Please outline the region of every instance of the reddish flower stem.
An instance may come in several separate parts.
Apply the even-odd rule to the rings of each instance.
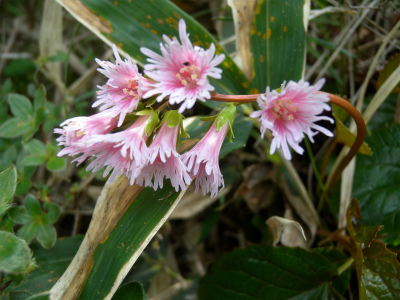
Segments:
[[[336,170],[331,180],[326,182],[325,187],[326,191],[329,191],[340,177],[341,174],[345,168],[350,162],[357,153],[363,142],[365,138],[366,132],[366,126],[364,120],[362,116],[356,108],[347,101],[338,96],[327,93],[326,94],[330,97],[330,102],[335,104],[346,110],[352,117],[356,124],[357,128],[357,135],[355,140],[347,155],[342,161],[340,165]],[[325,93],[323,92],[316,92],[319,93]]]
[[[224,102],[230,102],[245,103],[249,103],[256,102],[257,98],[262,95],[261,94],[247,95],[227,95],[217,94],[216,92],[212,92],[210,100]]]
[[[352,159],[356,155],[364,140],[365,139],[366,129],[365,123],[363,118],[356,108],[347,101],[335,95],[323,92],[316,92],[319,93],[323,93],[329,96],[330,102],[335,104],[341,107],[347,111],[351,115],[355,122],[357,126],[357,135],[356,139],[345,158],[343,160],[332,177],[332,179],[326,182],[325,186],[326,192],[330,190],[339,178],[342,172]],[[217,101],[226,102],[247,103],[256,102],[257,98],[262,94],[246,95],[223,95],[213,92],[210,100]]]

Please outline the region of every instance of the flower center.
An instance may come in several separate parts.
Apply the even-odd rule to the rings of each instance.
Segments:
[[[132,79],[134,80],[129,79],[126,84],[126,87],[122,89],[123,93],[126,95],[133,96],[137,96],[138,94],[137,95],[138,80],[136,79]]]
[[[200,68],[192,64],[191,66],[189,62],[186,62],[182,65],[185,65],[179,71],[176,75],[176,76],[181,82],[183,86],[187,87],[192,88],[197,86],[197,82],[200,78],[201,72]]]
[[[286,98],[284,97],[275,101],[270,111],[275,118],[275,120],[279,119],[283,119],[285,121],[289,121],[294,119],[294,113],[296,112],[297,108],[292,102],[290,98]]]

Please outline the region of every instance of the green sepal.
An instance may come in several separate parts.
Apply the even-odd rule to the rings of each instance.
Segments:
[[[156,97],[153,97],[149,99],[146,103],[146,107],[150,107],[154,105],[156,102]]]
[[[232,125],[236,115],[236,107],[233,103],[229,103],[224,107],[215,120],[215,125],[218,132],[228,121],[229,123],[229,130],[226,137],[231,141],[232,141],[232,137],[234,137],[232,129]]]
[[[145,133],[148,138],[153,132],[159,122],[158,112],[152,111],[146,125],[145,129]]]
[[[183,126],[183,122],[181,122],[180,125],[180,134],[181,134],[183,138],[190,138],[189,134],[185,131]]]
[[[282,92],[281,91],[284,87],[284,83],[282,83],[280,87],[274,90],[278,93]]]
[[[144,109],[145,109],[144,104],[141,102],[139,102],[135,111],[140,111]]]
[[[217,117],[219,115],[212,115],[214,116],[200,117],[200,120],[204,122],[209,121],[214,121]]]
[[[134,113],[137,116],[151,115],[154,111],[155,110],[149,109],[145,109],[138,111]]]
[[[162,120],[157,128],[161,127],[163,123],[164,124],[166,122],[168,127],[171,128],[173,128],[179,125],[180,130],[180,134],[185,138],[189,138],[190,137],[186,132],[183,127],[183,123],[182,121],[184,117],[182,114],[178,113],[179,112],[175,110],[171,110],[171,111],[166,112],[163,117]]]
[[[181,123],[182,119],[183,116],[180,114],[175,110],[170,110],[172,111],[168,111],[164,116],[165,121],[163,122],[166,122],[168,127],[171,128],[173,128],[177,126]]]

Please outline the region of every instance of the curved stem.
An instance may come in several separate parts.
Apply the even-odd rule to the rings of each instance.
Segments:
[[[328,95],[330,99],[330,102],[335,104],[341,107],[347,111],[351,115],[355,122],[357,126],[357,134],[356,139],[353,144],[345,158],[342,161],[340,165],[336,170],[334,174],[331,178],[331,180],[328,179],[326,183],[326,191],[330,190],[339,178],[341,174],[345,168],[356,154],[357,154],[358,150],[361,146],[365,138],[366,132],[366,128],[364,120],[362,116],[355,107],[345,100],[340,97],[328,93],[322,92],[316,92],[319,93],[323,93]]]

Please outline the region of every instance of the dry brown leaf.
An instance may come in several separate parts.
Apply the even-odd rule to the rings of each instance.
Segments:
[[[66,300],[71,299],[78,299],[82,288],[85,283],[87,276],[90,271],[93,261],[93,254],[99,243],[108,236],[122,216],[121,212],[124,212],[135,198],[136,198],[144,188],[137,185],[131,186],[125,176],[118,176],[113,183],[105,185],[99,198],[96,206],[93,215],[89,228],[79,249],[73,260],[63,275],[51,289],[51,300],[60,299]],[[115,209],[116,206],[120,209]]]
[[[275,165],[269,164],[254,164],[249,167],[243,172],[243,183],[239,187],[236,192],[236,194],[244,198],[250,210],[256,213],[261,209],[267,208],[272,202],[273,186],[276,184],[273,182],[276,175],[277,169]]]
[[[299,197],[293,194],[290,188],[283,175],[280,178],[279,183],[281,188],[288,200],[291,206],[304,224],[306,224],[309,230],[310,236],[307,235],[307,241],[309,246],[312,244],[315,238],[318,226],[317,221],[310,210],[306,203]]]
[[[57,54],[57,51],[61,51],[62,47],[62,33],[63,29],[62,20],[62,7],[53,0],[46,0],[44,4],[44,8],[43,15],[40,32],[39,43],[39,51],[41,57],[47,57],[52,56]],[[55,78],[55,80],[61,80],[61,62],[47,62],[46,66],[51,76]]]
[[[232,9],[235,27],[236,37],[237,35],[236,43],[236,47],[239,52],[241,56],[242,64],[242,70],[249,81],[252,77],[252,69],[251,58],[252,54],[250,48],[250,35],[253,18],[254,14],[254,10],[257,0],[228,0],[228,4]]]
[[[265,222],[270,228],[272,232],[274,240],[272,245],[275,246],[280,242],[286,246],[293,247],[297,247],[297,246],[305,248],[307,247],[306,241],[306,237],[303,229],[301,225],[297,222],[290,219],[284,218],[277,216],[272,216]]]

